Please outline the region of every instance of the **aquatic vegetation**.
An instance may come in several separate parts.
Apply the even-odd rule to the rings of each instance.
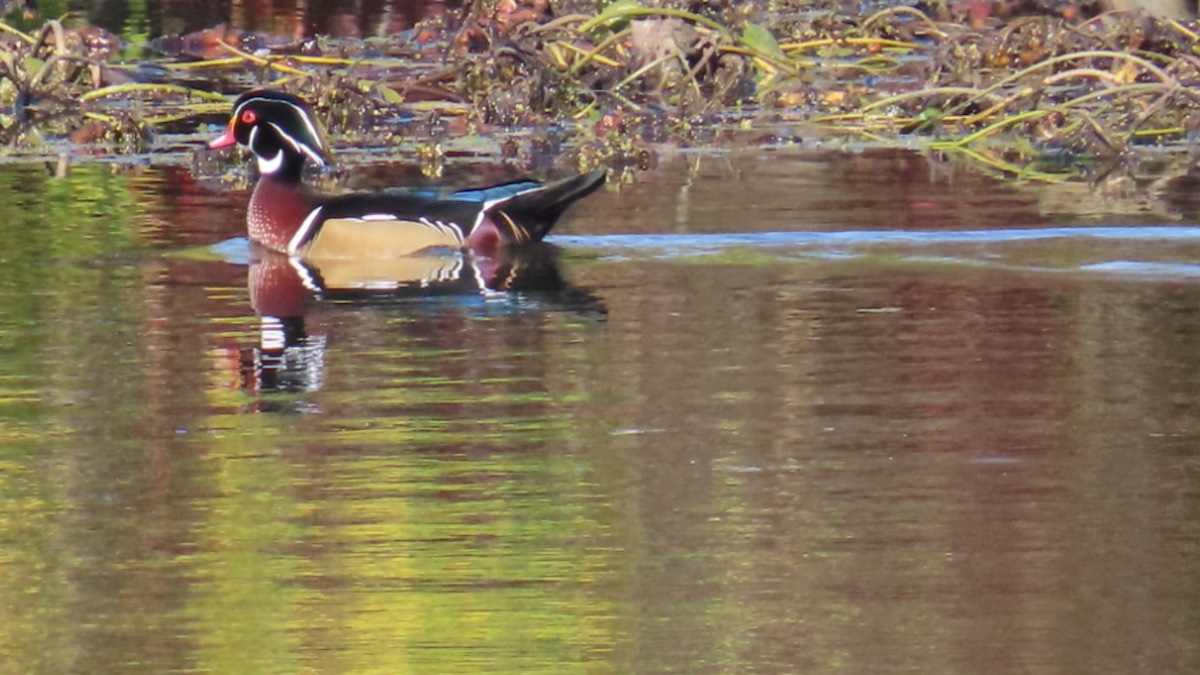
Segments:
[[[553,16],[546,4],[506,1],[469,3],[460,17],[434,17],[406,33],[363,40],[309,39],[302,42],[221,27],[151,43],[161,56],[132,63],[110,63],[111,41],[94,29],[69,29],[53,20],[32,36],[0,22],[0,142],[17,152],[57,137],[122,152],[143,152],[156,136],[193,132],[200,123],[219,123],[231,95],[257,84],[285,87],[313,101],[335,133],[358,147],[396,146],[397,136],[424,139],[400,147],[435,176],[463,139],[494,137],[502,155],[513,154],[513,129],[553,129],[569,138],[569,158],[581,168],[643,169],[654,163],[654,144],[707,145],[742,141],[735,131],[799,124],[799,135],[849,143],[906,144],[981,164],[997,172],[1044,179],[1093,175],[1097,166],[1133,162],[1140,148],[1177,146],[1200,125],[1200,60],[1196,55],[1197,25],[1133,12],[1110,12],[1084,20],[1080,4],[1044,2],[1042,13],[998,17],[1005,3],[972,3],[968,13],[949,3],[916,6],[875,3],[876,12],[852,12],[840,0],[694,4],[662,0],[562,3]]]

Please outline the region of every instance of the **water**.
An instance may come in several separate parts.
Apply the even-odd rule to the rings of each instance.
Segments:
[[[0,673],[632,673],[1191,673],[1200,665],[1200,583],[1193,572],[1200,554],[1200,318],[1199,231],[1188,213],[1140,209],[1061,188],[1016,187],[898,153],[751,152],[669,158],[637,184],[596,194],[571,212],[556,239],[560,283],[512,295],[294,294],[295,267],[251,256],[240,225],[247,194],[206,189],[178,167],[83,164],[54,179],[41,164],[2,166],[0,315]],[[287,301],[297,314],[280,323],[255,311]]]

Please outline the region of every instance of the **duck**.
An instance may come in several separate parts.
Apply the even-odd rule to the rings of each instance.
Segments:
[[[332,163],[326,136],[310,105],[299,97],[279,90],[257,89],[242,94],[234,103],[232,114],[222,134],[207,144],[214,150],[240,145],[248,149],[256,160],[259,176],[252,193],[246,216],[248,238],[271,250],[311,261],[391,259],[418,254],[429,249],[446,248],[470,251],[475,255],[493,256],[506,247],[540,243],[569,206],[603,186],[607,172],[598,170],[549,183],[525,180],[463,191],[399,190],[329,196],[320,195],[303,184],[303,169],[308,162],[322,168]]]

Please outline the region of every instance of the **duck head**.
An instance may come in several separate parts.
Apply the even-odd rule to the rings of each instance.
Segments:
[[[299,180],[301,170],[306,158],[323,167],[329,163],[328,155],[321,126],[306,103],[302,99],[282,92],[270,90],[254,90],[244,94],[235,102],[233,113],[224,133],[207,145],[214,149],[227,147],[237,144],[247,147],[256,157],[260,173],[265,177]]]

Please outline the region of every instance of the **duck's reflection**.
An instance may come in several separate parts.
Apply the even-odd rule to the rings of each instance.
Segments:
[[[468,251],[435,250],[421,255],[382,260],[347,260],[305,261],[252,245],[248,274],[249,297],[260,320],[260,344],[240,351],[241,387],[250,392],[312,392],[323,388],[326,336],[306,331],[305,312],[312,303],[323,301],[369,304],[448,299],[461,309],[481,313],[518,311],[561,310],[582,313],[594,318],[604,318],[604,307],[594,296],[568,285],[561,274],[555,247],[543,244],[506,250],[496,257],[479,257]]]
[[[319,390],[323,384],[325,335],[307,335],[303,317],[282,317],[262,316],[260,328],[260,343],[255,347],[242,350],[240,363],[242,389],[253,391],[305,392]]]

